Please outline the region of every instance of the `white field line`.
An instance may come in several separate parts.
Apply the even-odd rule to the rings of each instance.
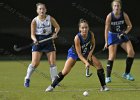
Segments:
[[[100,90],[99,88],[96,88],[92,89],[80,89],[70,90],[64,89],[66,90],[61,89],[63,90],[54,90],[54,92],[80,92],[87,91],[96,92]],[[140,88],[111,88],[110,91],[140,91]],[[24,92],[23,90],[11,91],[13,90],[9,91],[11,90],[7,91],[9,90],[0,90],[0,93],[4,93],[15,92]],[[33,91],[32,92],[40,92],[37,90]],[[45,90],[43,91],[39,91],[41,92],[45,92]],[[28,91],[30,92],[32,91]]]

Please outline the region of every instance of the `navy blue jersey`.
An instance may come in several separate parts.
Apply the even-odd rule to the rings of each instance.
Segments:
[[[81,35],[81,33],[79,33],[77,34],[80,40],[81,51],[83,56],[86,57],[87,57],[92,47],[91,39],[92,37],[90,32],[88,32],[88,35],[85,41]],[[75,46],[73,44],[72,49],[75,54],[76,53]]]
[[[112,11],[111,14],[111,24],[110,31],[114,33],[120,33],[125,30],[126,30],[126,25],[124,17],[123,12],[120,13],[120,17],[118,18],[117,19]]]

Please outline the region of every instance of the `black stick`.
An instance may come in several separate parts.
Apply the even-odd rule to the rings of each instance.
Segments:
[[[13,49],[18,52],[22,50],[26,49],[36,44],[34,43],[32,43],[21,47],[19,47],[16,45],[14,45]],[[39,41],[38,43],[40,43],[53,39],[53,37],[49,37],[51,38],[44,39]]]

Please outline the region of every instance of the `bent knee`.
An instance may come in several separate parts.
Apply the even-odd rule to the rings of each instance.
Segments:
[[[132,51],[128,51],[128,56],[130,57],[134,57],[135,55],[135,53],[133,49]]]
[[[111,60],[114,60],[116,56],[116,54],[109,54],[109,58],[107,59]]]
[[[98,63],[97,61],[95,65],[97,69],[101,69],[102,67],[101,61],[100,63],[98,60]]]
[[[101,62],[99,62],[98,61],[97,66],[102,66]]]

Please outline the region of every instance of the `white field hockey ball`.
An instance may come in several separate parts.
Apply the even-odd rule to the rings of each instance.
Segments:
[[[89,95],[87,91],[84,91],[83,94],[84,96],[88,96]]]

